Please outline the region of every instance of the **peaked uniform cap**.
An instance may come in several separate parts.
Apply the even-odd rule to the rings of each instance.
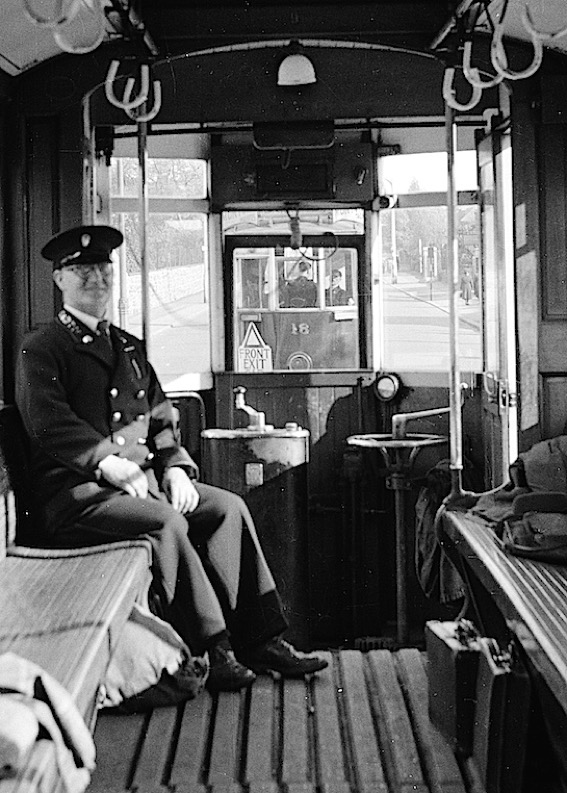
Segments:
[[[112,261],[111,252],[122,244],[124,238],[121,232],[115,228],[103,225],[93,225],[91,226],[79,226],[60,233],[54,237],[42,248],[41,253],[44,258],[53,262],[54,269],[77,264],[87,264],[108,263]]]

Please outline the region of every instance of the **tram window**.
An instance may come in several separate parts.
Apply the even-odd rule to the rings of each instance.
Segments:
[[[400,154],[381,157],[379,161],[380,182],[394,195],[408,195],[422,193],[433,193],[447,190],[447,156],[445,152],[426,152],[428,153]],[[455,158],[456,190],[476,190],[478,186],[476,171],[476,155],[474,150],[457,151]]]
[[[240,277],[237,282],[237,302],[243,309],[254,308],[269,308],[269,291],[267,279],[269,254],[252,254],[248,256],[243,256],[239,261]]]
[[[383,310],[374,320],[380,326],[376,336],[382,339],[383,368],[401,371],[435,371],[448,370],[450,365],[449,328],[449,295],[447,261],[447,209],[443,206],[385,210],[380,213],[382,249],[382,281]],[[459,207],[457,214],[459,268],[461,280],[461,293],[459,299],[459,354],[462,371],[482,372],[482,301],[480,261],[479,211],[477,205]]]
[[[200,199],[207,198],[207,175],[206,160],[197,159],[153,158],[148,158],[146,177],[149,197]],[[118,197],[137,197],[139,188],[138,158],[128,157],[112,158],[110,174],[111,184],[111,195]]]
[[[166,390],[194,390],[196,376],[211,372],[211,354],[208,277],[208,240],[207,211],[191,211],[194,207],[202,205],[206,192],[207,162],[202,159],[178,159],[161,157],[148,159],[147,180],[150,203],[147,226],[148,304],[148,345],[151,359]],[[120,325],[137,335],[142,335],[142,297],[138,194],[139,171],[136,159],[131,157],[113,157],[109,174],[111,223],[122,230],[126,241],[120,252],[119,276],[115,280],[114,311]]]
[[[232,278],[233,366],[237,372],[279,372],[291,370],[337,370],[358,369],[361,364],[358,285],[361,254],[364,248],[364,212],[358,208],[309,208],[293,214],[299,221],[299,242],[292,238],[289,212],[285,210],[232,210],[223,213],[222,219],[228,266]]]
[[[425,150],[379,157],[378,178],[382,194],[396,196],[396,206],[379,213],[381,247],[373,282],[381,284],[374,302],[373,318],[375,349],[380,351],[380,368],[412,372],[449,370],[450,361],[449,293],[447,251],[447,154],[431,148],[444,142],[434,136],[431,140],[422,140]],[[474,197],[479,189],[473,137],[467,129],[460,131],[461,148],[455,155],[455,179],[461,202],[457,210],[458,258],[461,283],[459,302],[459,354],[461,370],[473,372],[482,371],[482,316],[483,312],[479,209]],[[408,148],[419,143],[416,131],[404,138]]]

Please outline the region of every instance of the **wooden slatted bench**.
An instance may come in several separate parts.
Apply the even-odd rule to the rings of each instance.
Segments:
[[[498,639],[504,648],[511,638],[515,639],[530,673],[537,707],[549,734],[549,751],[557,763],[559,775],[567,781],[567,762],[564,749],[564,737],[567,733],[567,567],[518,557],[505,551],[491,524],[473,513],[446,509],[440,522],[441,542],[460,571],[467,585],[471,608],[470,616],[477,621],[482,632]]]
[[[9,651],[38,665],[66,688],[87,725],[94,731],[98,691],[114,648],[135,601],[145,595],[150,579],[151,549],[146,541],[123,542],[76,550],[59,550],[20,546],[16,544],[18,516],[26,509],[20,492],[22,471],[18,469],[14,446],[22,442],[18,432],[18,415],[12,407],[0,409],[0,556],[0,654]],[[38,740],[25,769],[17,778],[0,780],[0,793],[15,793],[19,791],[49,793],[58,789],[60,783],[53,744],[49,739]]]

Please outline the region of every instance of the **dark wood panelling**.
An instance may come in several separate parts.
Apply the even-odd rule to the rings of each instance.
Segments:
[[[9,340],[11,336],[11,328],[12,318],[8,309],[11,302],[10,281],[8,269],[9,265],[6,243],[6,236],[4,232],[7,225],[8,199],[7,158],[7,137],[6,114],[4,106],[0,102],[0,296],[0,313],[1,317],[0,324],[1,329],[0,338],[0,400],[6,400],[6,377],[10,378],[11,361],[7,360],[6,352],[9,348]]]
[[[541,302],[540,274],[541,248],[539,215],[540,195],[538,188],[538,165],[536,131],[534,121],[533,107],[537,97],[538,86],[529,81],[525,81],[514,92],[514,102],[512,107],[513,187],[516,228],[515,240],[517,297],[516,301],[517,319],[519,390],[520,396],[519,425],[519,446],[521,450],[528,448],[539,439],[541,407],[538,403],[539,385],[538,369],[540,308]]]
[[[26,146],[27,180],[26,201],[28,209],[27,213],[30,296],[30,326],[34,328],[52,320],[54,312],[52,275],[50,265],[40,256],[40,250],[58,228],[60,175],[59,170],[59,121],[55,116],[45,118],[28,118],[26,125]]]
[[[559,375],[555,376],[543,376],[542,383],[543,423],[542,432],[544,438],[549,438],[564,434],[567,430],[567,375]]]
[[[215,377],[217,427],[231,429],[248,425],[248,414],[234,408],[234,386],[246,387],[246,403],[266,414],[266,422],[280,428],[293,420],[311,433],[308,471],[309,501],[308,537],[310,620],[312,640],[318,644],[333,641],[352,641],[363,636],[389,633],[394,612],[394,534],[395,516],[392,492],[386,485],[387,475],[381,455],[377,450],[362,450],[362,455],[345,443],[351,434],[389,432],[393,412],[406,412],[448,405],[447,388],[423,388],[408,390],[400,405],[380,403],[375,396],[372,386],[375,374],[367,372],[305,373],[257,375],[219,374]],[[408,558],[413,558],[413,509],[420,476],[449,452],[445,447],[422,451],[413,472],[417,480],[412,492],[408,492],[407,514]],[[408,584],[412,624],[421,625],[424,619],[439,616],[436,605],[426,603],[413,572],[409,570]],[[448,434],[447,415],[413,422],[410,431]],[[466,438],[478,438],[478,403],[468,399],[465,412],[467,417]]]
[[[249,375],[235,372],[220,373],[215,376],[216,404],[216,427],[233,428],[247,426],[248,418],[244,412],[235,409],[234,387],[243,386],[247,389],[246,402],[256,409],[266,413],[266,422],[277,427],[283,427],[287,421],[294,421],[319,436],[319,430],[308,422],[306,393],[313,389],[353,388],[368,386],[374,381],[375,373],[368,371],[353,372],[316,372]]]
[[[557,373],[567,371],[567,336],[564,323],[558,321],[554,322],[545,322],[541,324],[540,331],[539,368],[541,373]]]
[[[543,124],[559,124],[567,121],[567,75],[561,74],[547,74],[541,81],[541,116]]]
[[[541,436],[545,438],[565,433],[567,422],[567,238],[567,174],[566,167],[567,129],[564,123],[540,124],[538,131],[538,151],[540,163],[540,184],[546,186],[540,191],[541,211],[541,228],[543,252],[541,263],[542,291],[541,321],[539,332],[539,370],[541,377],[541,393],[542,417]]]
[[[539,127],[539,144],[538,148],[541,160],[541,178],[545,188],[542,194],[542,223],[544,247],[542,278],[543,293],[542,314],[544,319],[559,319],[563,320],[567,318],[567,266],[566,259],[567,241],[566,214],[565,127],[561,125],[548,125]]]

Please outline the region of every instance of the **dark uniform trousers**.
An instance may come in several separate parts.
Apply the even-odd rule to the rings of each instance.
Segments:
[[[245,502],[232,492],[196,482],[200,500],[195,511],[182,516],[165,499],[150,494],[145,500],[118,492],[104,500],[89,505],[73,517],[72,527],[57,527],[52,540],[61,545],[88,545],[144,537],[149,539],[153,549],[153,572],[152,595],[156,596],[159,607],[152,601],[153,608],[172,625],[195,653],[202,653],[210,639],[228,629],[236,649],[253,647],[283,632],[287,626],[279,596],[259,542],[251,516]]]

